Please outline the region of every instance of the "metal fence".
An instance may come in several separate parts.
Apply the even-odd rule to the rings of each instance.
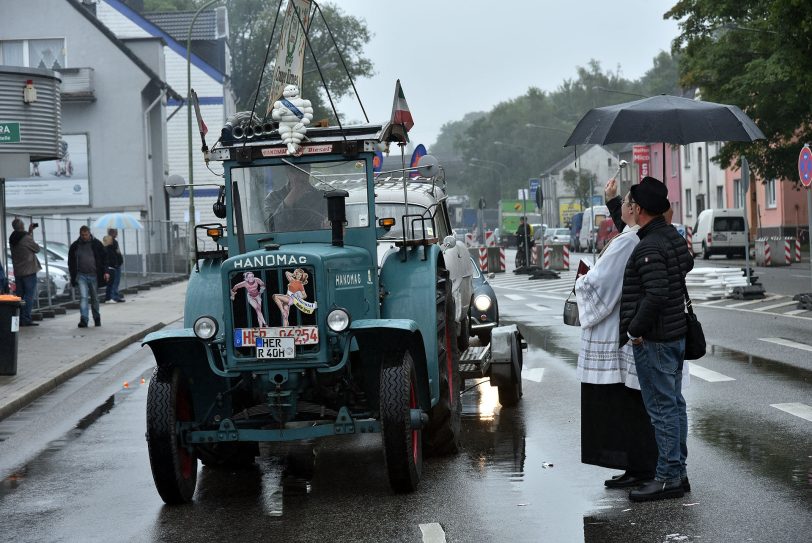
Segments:
[[[138,288],[188,276],[189,269],[187,223],[178,223],[170,221],[141,221],[142,229],[119,229],[117,238],[124,260],[119,290],[125,294],[137,292]],[[89,226],[93,236],[101,241],[108,235],[107,228],[94,228],[95,219],[90,217],[85,219],[9,214],[6,229],[6,238],[1,245],[6,248],[5,259],[0,258],[6,266],[12,289],[14,273],[8,243],[8,236],[12,230],[10,225],[13,218],[18,217],[25,221],[26,229],[31,222],[39,225],[32,234],[41,248],[39,256],[42,269],[38,274],[38,292],[34,309],[39,310],[70,304],[78,301],[78,289],[71,287],[68,266],[68,253],[70,245],[79,238],[79,228],[84,225]],[[100,296],[104,301],[105,291],[104,286],[100,290]]]

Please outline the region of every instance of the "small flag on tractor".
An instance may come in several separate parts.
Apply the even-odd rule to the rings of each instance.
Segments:
[[[396,83],[391,122],[393,124],[403,125],[407,132],[414,126],[414,122],[404,95],[399,78]]]

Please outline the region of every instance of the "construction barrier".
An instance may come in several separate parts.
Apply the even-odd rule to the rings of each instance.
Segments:
[[[692,240],[692,228],[688,226],[686,226],[686,240],[689,252],[689,253],[693,255]]]
[[[472,248],[475,244],[474,241],[474,237],[472,233],[466,233],[465,236],[465,243],[466,247]]]
[[[794,239],[795,253],[795,262],[800,263],[801,261],[801,244],[800,239],[796,238]]]
[[[487,247],[487,260],[486,264],[488,272],[503,272],[506,270],[505,261],[505,251],[503,247]]]
[[[789,266],[792,262],[792,258],[791,243],[789,238],[784,239],[784,254],[785,264]]]
[[[485,233],[485,246],[488,247],[495,247],[496,245],[495,236],[493,231],[489,230],[488,229]]]
[[[485,247],[479,247],[478,250],[479,265],[482,272],[488,272],[488,267],[487,248]]]
[[[552,251],[552,247],[546,246],[544,248],[544,258],[543,269],[548,270],[550,269],[550,264]]]
[[[538,245],[534,245],[532,250],[531,261],[531,265],[536,265],[536,267],[539,263],[539,252],[540,248]]]
[[[552,243],[544,247],[544,269],[559,270],[569,270],[569,245],[562,243]],[[566,264],[565,263],[565,249],[567,253]]]
[[[569,260],[570,256],[570,247],[567,243],[563,247],[563,269],[565,270],[569,270],[570,268]]]
[[[783,266],[791,264],[786,257],[786,247],[785,240],[781,238],[764,238],[755,240],[755,255],[756,265],[764,266],[768,267],[773,266]],[[772,257],[776,254],[776,258]]]

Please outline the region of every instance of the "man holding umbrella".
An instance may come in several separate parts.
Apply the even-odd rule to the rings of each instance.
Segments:
[[[109,274],[105,265],[106,261],[104,249],[102,243],[93,237],[88,226],[84,225],[80,227],[80,237],[70,245],[68,256],[68,262],[71,281],[71,285],[75,287],[78,285],[80,292],[80,319],[78,327],[85,329],[88,325],[88,303],[90,300],[95,326],[101,326],[101,319],[99,309],[99,300],[97,292],[97,286],[103,286],[109,279]]]
[[[620,347],[631,341],[637,374],[644,403],[654,428],[658,451],[655,479],[632,491],[629,496],[633,502],[682,497],[690,489],[686,468],[687,446],[687,418],[686,405],[681,389],[685,347],[686,324],[684,292],[686,275],[693,267],[693,259],[683,238],[662,216],[670,207],[667,189],[663,183],[651,177],[646,177],[638,184],[631,187],[629,201],[633,215],[640,228],[637,235],[641,239],[629,258],[624,274],[620,313]]]

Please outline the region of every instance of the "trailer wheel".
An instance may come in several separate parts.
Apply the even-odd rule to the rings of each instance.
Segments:
[[[177,427],[178,423],[194,421],[193,406],[189,389],[180,369],[172,366],[162,366],[155,369],[149,385],[147,403],[147,428],[146,435],[150,462],[153,478],[159,494],[168,505],[191,502],[196,486],[198,463],[195,453],[182,445],[179,438]]]
[[[411,427],[411,410],[420,407],[417,400],[416,377],[411,354],[407,351],[384,354],[384,365],[381,370],[379,395],[380,401],[380,412],[385,459],[391,487],[397,493],[412,492],[417,488],[422,470],[422,430]]]
[[[438,455],[456,454],[460,448],[461,418],[461,404],[460,397],[461,379],[459,371],[459,355],[458,346],[455,336],[455,323],[454,319],[455,309],[454,301],[451,295],[451,284],[449,279],[440,275],[437,282],[437,326],[438,364],[440,391],[440,399],[432,410],[426,437],[426,449],[429,454]]]
[[[460,325],[460,332],[457,338],[457,344],[459,352],[463,352],[469,347],[470,339],[470,323],[468,315],[464,316]]]
[[[518,360],[519,374],[513,376],[513,382],[508,385],[498,386],[498,395],[500,404],[504,407],[512,407],[517,405],[522,395],[522,384],[521,369],[523,365],[521,348],[519,346],[519,340],[514,334],[511,344],[511,360]]]

